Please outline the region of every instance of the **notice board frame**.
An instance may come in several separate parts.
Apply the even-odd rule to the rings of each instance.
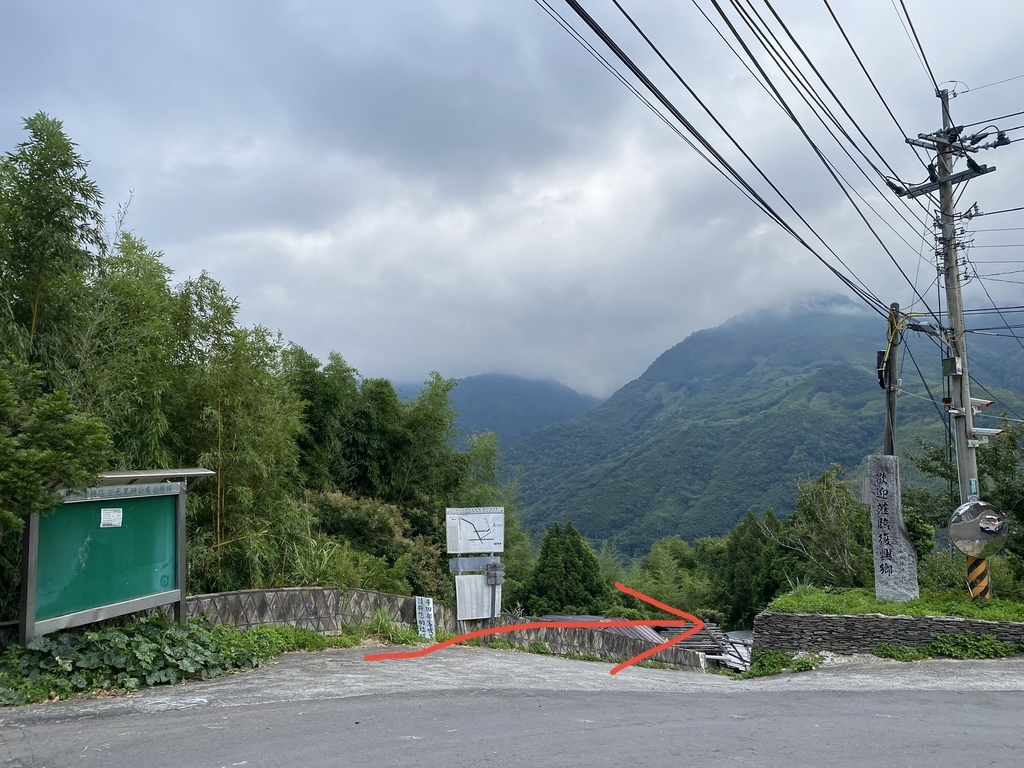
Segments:
[[[48,516],[47,523],[41,527],[40,515],[32,514],[27,521],[24,537],[21,606],[19,626],[19,642],[23,645],[36,636],[156,607],[172,605],[176,622],[182,623],[187,619],[186,590],[185,525],[187,484],[189,479],[213,475],[214,471],[203,469],[184,469],[108,473],[101,476],[100,485],[80,493],[66,492],[63,504]],[[51,520],[68,508],[70,514],[81,511],[74,508],[77,504],[109,505],[110,509],[95,509],[96,527],[120,527],[122,509],[113,507],[119,503],[144,503],[167,496],[173,504],[173,580],[165,588],[143,589],[141,593],[113,600],[94,600],[57,615],[37,618],[39,592],[50,585],[40,585],[40,543],[46,549],[47,541],[39,539],[51,526]],[[74,564],[68,564],[69,571],[62,574],[68,581],[103,578],[84,569],[76,575]],[[168,546],[168,542],[153,541],[154,531],[146,532],[141,525],[138,531],[147,538],[137,544],[153,547]],[[139,510],[129,511],[129,529],[132,515],[140,515]],[[122,557],[132,557],[132,552],[127,550]]]

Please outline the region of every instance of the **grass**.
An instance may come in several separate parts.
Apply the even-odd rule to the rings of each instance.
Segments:
[[[1024,622],[1024,604],[1012,600],[998,599],[972,601],[964,592],[924,592],[920,598],[902,603],[878,601],[872,590],[864,589],[836,590],[828,591],[812,588],[803,588],[796,594],[781,595],[769,604],[769,610],[782,613],[849,615],[877,614],[919,617],[931,616]]]

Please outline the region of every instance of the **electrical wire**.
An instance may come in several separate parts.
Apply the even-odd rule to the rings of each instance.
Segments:
[[[994,122],[1012,117],[1016,117],[1024,114],[1024,111],[1017,112],[993,118],[990,118],[971,123],[964,124],[962,127],[966,128],[984,124],[990,124]],[[1012,131],[1016,129],[1008,129]]]
[[[584,49],[650,110],[671,130],[680,138],[694,151],[746,197],[757,204],[740,185],[706,156],[702,150],[698,147],[623,75],[557,11],[550,4],[547,0],[535,0],[536,4],[540,7],[580,44]]]
[[[763,29],[759,31],[752,23],[750,17],[741,10],[733,0],[733,4],[744,16],[748,24],[770,56],[829,134],[863,176],[882,194],[883,199],[908,226],[916,229],[915,224],[908,220],[892,201],[892,196],[878,184],[873,181],[870,176],[853,158],[843,144],[827,125],[826,117],[865,161],[883,182],[888,178],[875,164],[847,131],[810,82],[801,72],[784,47],[749,0],[747,4]],[[765,5],[819,80],[853,126],[889,171],[889,177],[897,177],[896,172],[881,154],[829,84],[781,17],[769,2],[765,0]],[[833,164],[843,181],[879,219],[886,223],[905,244],[910,245],[853,187]],[[912,209],[904,198],[898,198],[909,213]],[[920,200],[915,200],[927,214],[927,210]],[[824,116],[815,109],[812,101],[816,103]],[[773,44],[767,43],[770,36]]]
[[[718,119],[706,108],[692,89],[675,73],[677,77],[744,157],[787,206],[854,278],[847,277],[824,259],[774,208],[725,158],[654,84],[650,79],[576,0],[565,0],[572,9],[648,90],[722,166],[756,199],[758,206],[869,306],[880,314],[885,314],[882,303],[859,279],[801,215],[778,188],[728,132]],[[666,59],[656,50],[663,62],[671,68]]]
[[[904,0],[899,0],[907,24],[913,36],[913,40],[916,44],[916,49],[937,95],[940,89],[926,56],[925,52],[906,6]]]
[[[712,0],[712,4],[755,67],[773,90],[779,100],[785,107],[784,111],[798,129],[850,203],[855,209],[865,225],[926,308],[928,305],[879,235],[867,220],[862,210],[856,205],[845,186],[836,175],[831,164],[809,134],[773,83],[724,11],[716,0]],[[690,90],[678,73],[667,61],[650,39],[621,7],[618,0],[612,0],[627,19],[685,87]],[[750,29],[758,36],[758,31],[743,11],[737,4],[736,0],[732,0],[732,4],[744,19]],[[770,49],[762,44],[771,55]]]
[[[843,38],[872,88],[904,139],[908,139],[908,134],[899,122],[865,65],[831,6],[827,0],[823,0],[825,6]],[[924,168],[928,167],[916,146],[910,145]]]
[[[1024,74],[1015,76],[984,85],[973,88],[968,88],[963,92],[964,94],[1003,84],[1019,79],[1024,78]]]
[[[894,0],[890,0],[891,4],[896,15],[902,26],[904,31],[918,61],[921,65],[923,70],[928,77],[929,73],[922,58],[920,53],[914,44],[914,41],[910,31],[907,26],[907,24],[901,16]]]
[[[1001,214],[1015,212],[1024,210],[1024,206],[1001,210],[985,212],[974,213],[970,218],[975,218],[981,216]]]

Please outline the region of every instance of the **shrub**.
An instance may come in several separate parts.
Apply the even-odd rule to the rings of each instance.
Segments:
[[[1001,642],[989,634],[976,635],[968,632],[955,635],[943,634],[937,634],[934,640],[925,647],[924,651],[928,656],[958,659],[1001,658],[1011,656],[1020,653],[1020,647],[1012,643]]]
[[[9,647],[0,659],[0,702],[7,705],[17,705],[101,690],[131,690],[150,685],[179,683],[187,679],[212,677],[230,670],[260,666],[282,652],[300,650],[316,650],[335,645],[346,647],[356,643],[364,629],[346,630],[342,637],[328,638],[311,630],[284,626],[260,626],[243,633],[233,626],[221,625],[209,628],[200,617],[181,625],[152,617],[128,622],[125,626],[38,636],[25,645]]]
[[[790,666],[791,661],[790,657],[776,650],[755,648],[752,652],[750,669],[739,677],[747,679],[777,674]]]
[[[919,651],[903,645],[892,645],[886,642],[876,645],[872,652],[876,656],[906,662],[916,661],[925,658],[925,654]]]
[[[810,654],[793,658],[790,664],[790,668],[795,672],[801,672],[810,671],[819,668],[822,662],[822,657],[817,654]]]

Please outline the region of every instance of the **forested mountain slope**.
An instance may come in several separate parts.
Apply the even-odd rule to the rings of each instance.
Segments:
[[[854,470],[867,455],[882,450],[884,395],[876,380],[875,355],[885,344],[886,318],[842,299],[822,299],[788,311],[765,311],[738,316],[717,328],[699,331],[661,355],[640,378],[629,383],[605,402],[573,420],[537,432],[509,452],[509,464],[521,472],[521,507],[524,524],[539,531],[555,520],[572,521],[583,535],[594,541],[612,540],[625,552],[642,551],[663,535],[678,534],[685,538],[726,533],[747,510],[789,512],[795,496],[795,477],[816,476],[834,462]],[[934,404],[912,393],[927,394],[909,357],[901,370],[909,394],[900,398],[898,449],[915,451],[915,435],[941,440],[943,422]],[[973,336],[972,360],[985,386],[1012,385],[1013,371],[1024,371],[1024,353],[1019,344]],[[930,337],[908,332],[904,341],[927,378],[936,398],[941,397],[940,353]]]
[[[490,431],[497,433],[502,450],[507,450],[537,430],[573,418],[598,404],[600,400],[594,397],[580,394],[561,383],[551,380],[532,380],[510,375],[490,373],[460,379],[450,394],[450,402],[457,413],[456,426],[466,434]]]

